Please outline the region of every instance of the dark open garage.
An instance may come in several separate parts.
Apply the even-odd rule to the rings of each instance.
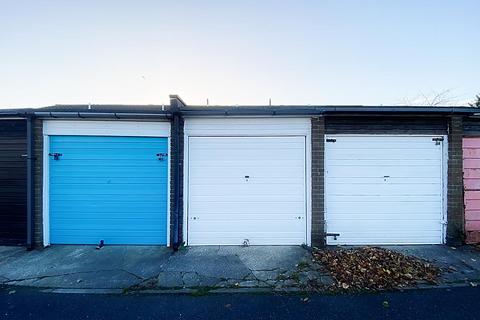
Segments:
[[[25,245],[27,241],[27,121],[24,119],[2,119],[0,129],[0,245]]]

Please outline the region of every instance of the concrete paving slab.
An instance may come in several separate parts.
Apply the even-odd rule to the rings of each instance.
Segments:
[[[219,255],[214,252],[216,251],[202,250],[197,250],[195,246],[192,248],[187,248],[188,252],[172,255],[163,266],[163,271],[180,272],[193,272],[207,277],[222,278],[230,278],[241,279],[251,273],[251,272],[240,260],[236,255]]]
[[[127,247],[124,255],[124,259],[122,267],[124,270],[146,279],[158,275],[163,266],[173,253],[171,249],[166,247],[150,246],[140,246],[138,247]]]
[[[5,246],[0,246],[0,263],[1,263],[7,258],[12,255],[25,252],[27,250],[23,247]]]
[[[177,287],[179,288],[183,287],[183,277],[182,273],[174,271],[163,271],[161,272],[160,272],[157,279],[158,279],[158,286],[162,288],[173,288]]]
[[[18,259],[23,256],[27,253],[26,249],[22,247],[16,247],[0,246],[0,267],[4,265],[8,265],[17,259]]]
[[[184,286],[188,288],[191,287],[198,287],[200,284],[200,278],[198,274],[194,272],[186,272],[188,273],[184,273],[182,279]]]
[[[139,283],[141,281],[135,276],[127,272],[120,270],[108,270],[106,271],[102,271],[53,276],[49,277],[41,278],[28,285],[28,286],[54,288],[67,288],[90,289],[121,289],[129,287]]]
[[[253,270],[272,270],[281,269],[285,270],[292,269],[301,261],[308,259],[309,255],[308,251],[298,246],[254,246],[250,247],[233,247],[237,249],[235,253],[248,269]],[[220,252],[225,249],[221,248]]]
[[[17,254],[6,263],[0,263],[0,276],[9,279],[19,285],[26,285],[54,287],[64,286],[70,288],[74,287],[87,288],[93,287],[104,288],[124,288],[138,282],[143,279],[157,275],[161,268],[162,262],[170,256],[172,251],[166,247],[154,246],[107,246],[97,251],[94,246],[52,246],[41,250],[37,250],[28,252],[24,250]],[[12,250],[5,250],[0,250],[0,256]]]
[[[415,256],[431,262],[444,270],[442,277],[442,281],[447,283],[452,282],[470,281],[480,279],[480,251],[470,246],[465,246],[453,247],[442,245],[417,245],[415,246],[385,246],[385,248],[391,249],[409,255]]]
[[[262,270],[260,271],[253,271],[253,275],[259,280],[262,281],[273,280],[277,279],[280,274],[280,271],[278,270],[266,271]]]

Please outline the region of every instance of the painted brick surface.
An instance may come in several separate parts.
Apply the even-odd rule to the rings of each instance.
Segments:
[[[470,244],[480,242],[480,137],[471,137],[467,138],[463,138],[463,179],[465,192],[464,193],[465,223],[465,231],[466,237],[465,242]]]
[[[448,219],[447,224],[447,243],[454,245],[462,243],[465,237],[464,224],[463,179],[463,151],[462,147],[463,131],[462,116],[453,116],[450,118],[448,140],[448,170],[447,215]]]
[[[324,145],[325,125],[325,121],[323,117],[316,117],[311,119],[311,140],[312,158],[311,162],[312,170],[311,176],[312,180],[312,233],[311,237],[313,246],[325,246],[325,230],[324,207]]]

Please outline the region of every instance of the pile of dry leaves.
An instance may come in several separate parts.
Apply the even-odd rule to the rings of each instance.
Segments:
[[[425,281],[429,283],[435,284],[440,274],[440,269],[425,261],[390,250],[374,247],[363,247],[363,248],[328,250],[315,250],[313,253],[314,259],[325,266],[336,282],[334,286],[338,289],[349,291],[374,290],[382,290],[387,289],[400,288],[414,285],[421,281]]]

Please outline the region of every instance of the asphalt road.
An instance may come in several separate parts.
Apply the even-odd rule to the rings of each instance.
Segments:
[[[175,295],[171,294],[155,295],[120,295],[46,294],[31,289],[5,288],[0,289],[0,319],[129,319],[247,319],[399,319],[480,319],[479,303],[480,299],[480,287],[421,290],[376,294],[324,296],[320,295],[308,295],[308,301],[303,301],[303,296],[293,295],[232,294],[213,294],[196,297],[189,295]]]

